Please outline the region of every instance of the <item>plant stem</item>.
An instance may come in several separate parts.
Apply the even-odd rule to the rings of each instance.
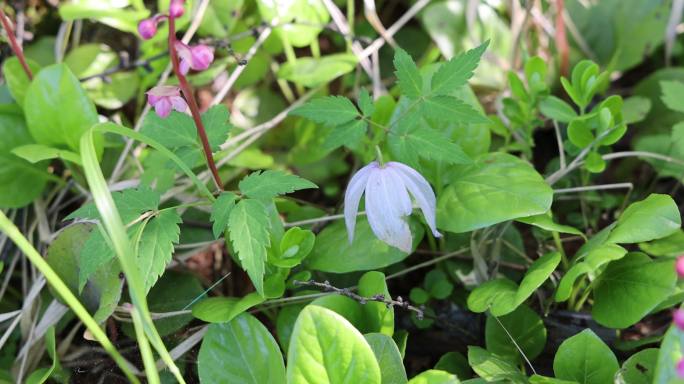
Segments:
[[[185,76],[180,71],[178,54],[175,48],[176,39],[175,32],[175,19],[169,16],[168,23],[169,28],[168,43],[170,56],[173,70],[179,81],[179,85],[188,104],[202,144],[208,166],[211,172],[216,185],[219,191],[223,191],[223,184],[220,178],[213,156],[205,128],[202,122],[199,108],[195,99],[191,88]]]
[[[8,20],[8,18],[1,7],[0,10],[0,21],[8,37],[10,44],[12,50],[18,59],[24,70],[29,79],[32,80],[33,78],[33,74],[27,63],[21,47],[18,43],[14,34],[13,29]]]

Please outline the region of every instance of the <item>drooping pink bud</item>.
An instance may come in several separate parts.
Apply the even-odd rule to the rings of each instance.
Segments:
[[[171,0],[171,2],[169,8],[169,16],[173,18],[177,18],[181,17],[184,13],[184,0]]]
[[[674,312],[673,317],[673,322],[680,330],[684,330],[684,310],[680,309],[678,309]]]
[[[676,366],[676,370],[677,374],[680,378],[684,378],[684,358],[682,359],[680,359]]]
[[[143,39],[147,40],[151,38],[156,34],[157,30],[157,22],[155,18],[151,18],[149,19],[145,19],[141,21],[138,25],[138,31],[140,35]]]
[[[174,44],[180,58],[180,62],[179,67],[180,71],[183,75],[187,74],[190,69],[197,71],[201,71],[207,69],[213,61],[214,57],[214,49],[211,47],[206,45],[200,44],[193,46],[189,46],[177,40]]]
[[[684,256],[679,256],[676,261],[676,266],[675,264],[676,271],[678,275],[680,278],[684,278]]]
[[[180,95],[180,89],[175,86],[158,86],[151,89],[146,93],[148,98],[148,103],[155,108],[155,111],[160,117],[165,118],[170,114],[171,110],[175,110],[179,112],[184,112],[187,108],[187,103]]]

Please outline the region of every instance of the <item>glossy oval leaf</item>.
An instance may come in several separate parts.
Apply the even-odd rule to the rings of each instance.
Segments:
[[[286,373],[282,355],[276,341],[263,324],[250,314],[241,314],[230,322],[210,325],[203,339],[198,358],[198,371],[200,380],[202,384],[227,383],[261,384],[265,383],[284,384]]]
[[[18,105],[23,106],[26,92],[31,82],[19,61],[17,57],[13,56],[4,61],[2,65],[2,72],[11,95]],[[26,61],[33,74],[37,74],[40,69],[39,64],[28,58]]]
[[[246,311],[252,307],[261,303],[265,300],[262,296],[255,292],[253,292],[242,297],[213,297],[205,299],[199,302],[192,307],[192,315],[201,320],[212,323],[221,323],[228,322],[240,314]]]
[[[408,383],[411,384],[459,384],[460,382],[456,376],[445,371],[434,369],[430,369],[419,374],[411,379]]]
[[[612,383],[615,374],[619,368],[617,359],[611,350],[594,332],[589,329],[585,330],[565,340],[560,346],[554,358],[553,367],[556,378],[567,380],[573,380],[580,384],[601,384]]]
[[[547,337],[547,332],[543,322],[539,315],[534,311],[525,305],[521,305],[514,311],[507,315],[499,317],[498,320],[491,315],[487,317],[485,328],[485,340],[487,350],[512,361],[523,362],[518,346],[528,359],[532,360],[541,354],[545,346]]]
[[[635,243],[648,241],[669,236],[681,228],[681,219],[678,207],[674,200],[669,195],[659,194],[651,194],[646,199],[634,203],[627,207],[618,220],[616,226],[612,231],[609,237],[608,241],[619,243]]]
[[[295,324],[288,352],[287,384],[356,384],[360,383],[369,384],[378,384],[382,383],[380,370],[373,351],[364,338],[346,319],[334,312],[316,305],[309,305],[302,310]]]
[[[378,363],[381,373],[382,384],[402,384],[408,381],[404,366],[402,357],[398,348],[394,340],[390,337],[384,334],[378,333],[370,333],[364,335],[374,354]]]

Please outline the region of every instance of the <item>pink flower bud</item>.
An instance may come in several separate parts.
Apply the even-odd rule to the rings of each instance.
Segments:
[[[141,21],[138,25],[138,31],[140,35],[143,39],[147,40],[151,38],[156,34],[157,30],[157,21],[153,18],[145,19]]]
[[[680,359],[676,366],[676,370],[677,374],[680,378],[684,378],[684,359]]]
[[[171,2],[169,8],[169,16],[174,18],[178,18],[182,16],[184,13],[184,0],[171,0]]]
[[[187,74],[190,69],[197,71],[201,71],[207,69],[213,61],[214,57],[214,49],[209,46],[201,44],[193,46],[189,46],[179,41],[175,41],[175,45],[180,61],[179,67],[180,71],[183,75]]]
[[[676,261],[676,266],[675,264],[676,271],[678,275],[680,278],[684,278],[684,256],[679,256]]]
[[[678,309],[674,312],[673,317],[673,322],[680,330],[684,330],[684,310],[680,309]]]

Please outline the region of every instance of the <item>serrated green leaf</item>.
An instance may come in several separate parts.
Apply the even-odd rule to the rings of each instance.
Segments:
[[[229,112],[226,106],[221,104],[212,107],[202,113],[201,118],[206,131],[209,143],[213,152],[218,151],[227,138],[232,125],[229,121]],[[195,128],[195,137],[197,136]]]
[[[488,121],[483,115],[468,104],[453,96],[431,96],[424,99],[421,106],[423,114],[427,117],[439,121],[446,122],[469,123],[488,123]]]
[[[170,262],[174,248],[174,244],[178,244],[180,231],[179,224],[182,221],[180,216],[175,209],[166,209],[161,211],[157,216],[149,220],[145,226],[138,244],[138,255],[137,263],[140,269],[142,275],[145,279],[145,289],[147,293],[164,271],[168,262]]]
[[[684,112],[684,82],[676,81],[661,81],[660,84],[662,92],[661,98],[667,107],[673,110],[680,112]]]
[[[459,145],[451,142],[442,134],[432,129],[423,126],[405,135],[407,146],[410,150],[415,151],[416,155],[429,159],[441,161],[450,164],[471,164],[473,160],[463,151]]]
[[[435,95],[445,95],[449,94],[466,83],[472,76],[479,63],[481,57],[489,44],[489,40],[479,46],[451,59],[442,65],[432,78],[431,87],[431,93]]]
[[[312,188],[317,188],[317,186],[311,182],[296,175],[288,174],[278,170],[268,170],[263,172],[257,171],[252,173],[239,182],[239,188],[241,192],[250,197],[260,199],[268,199],[280,195],[291,193],[297,190]]]
[[[354,120],[332,128],[328,135],[326,136],[322,145],[325,150],[331,151],[341,146],[351,147],[358,143],[362,139],[366,132],[368,124],[363,120]]]
[[[300,116],[311,120],[321,124],[334,125],[332,126],[343,124],[361,116],[353,103],[348,98],[341,96],[327,96],[313,99],[307,103],[291,111],[290,115]]]
[[[228,225],[230,214],[236,203],[238,196],[231,192],[223,192],[212,205],[212,211],[210,219],[213,223],[212,230],[215,238],[218,239],[222,233],[226,230]]]
[[[266,249],[270,244],[269,229],[271,225],[264,206],[258,200],[248,199],[244,199],[237,204],[230,213],[229,222],[229,230],[231,242],[242,264],[243,269],[245,269],[258,292],[263,295],[264,291],[263,279],[265,273]]]
[[[126,223],[130,222],[145,212],[157,209],[160,201],[160,194],[157,192],[146,187],[141,187],[134,189],[132,188],[112,193],[112,197],[123,222]],[[100,215],[94,203],[90,203],[84,205],[67,216],[64,220],[76,219],[77,218],[95,220],[100,220]]]
[[[398,83],[403,95],[412,99],[416,99],[421,95],[422,89],[422,78],[415,63],[410,55],[404,50],[399,48],[395,52],[393,63],[396,70],[395,73]]]
[[[373,100],[370,95],[366,88],[362,88],[359,97],[358,104],[360,109],[365,117],[369,117],[369,118],[373,115],[375,108]]]

